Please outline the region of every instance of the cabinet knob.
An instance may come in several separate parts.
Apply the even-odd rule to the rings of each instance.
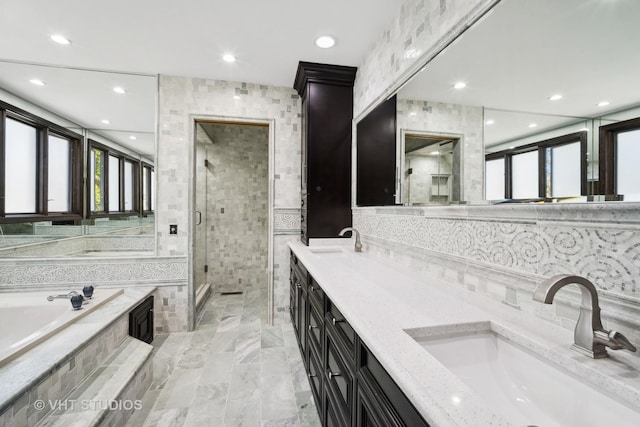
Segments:
[[[296,284],[296,288],[300,289],[301,287],[301,285],[298,281]]]
[[[332,317],[332,324],[335,325],[337,324],[335,323],[339,323],[345,321],[342,319],[339,320],[334,317]]]
[[[310,378],[316,378],[316,375],[311,373],[309,373],[308,376]]]
[[[328,371],[328,377],[331,381],[334,377],[338,377],[342,375],[338,372],[333,373],[335,372]]]
[[[310,291],[313,292],[315,291],[315,288],[312,284],[310,287]]]
[[[315,328],[316,328],[318,327],[310,324],[309,323],[308,330],[311,331]]]

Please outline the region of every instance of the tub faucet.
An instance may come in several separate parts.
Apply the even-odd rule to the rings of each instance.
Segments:
[[[560,274],[552,277],[539,284],[534,293],[533,299],[546,304],[551,304],[557,291],[564,286],[571,284],[576,284],[580,287],[582,298],[579,317],[574,332],[574,343],[572,347],[576,350],[593,358],[599,358],[608,357],[606,347],[616,350],[623,349],[635,352],[637,348],[632,345],[626,337],[620,333],[613,330],[608,331],[603,328],[601,320],[597,291],[593,283],[581,276]]]
[[[360,239],[360,235],[359,231],[352,227],[346,227],[341,230],[338,235],[342,237],[346,232],[351,231],[353,236],[354,233],[355,235],[355,252],[362,252],[362,244]]]
[[[79,295],[78,292],[74,291],[72,291],[67,294],[51,295],[47,297],[48,302],[49,301],[53,301],[55,299],[69,299],[74,296]]]

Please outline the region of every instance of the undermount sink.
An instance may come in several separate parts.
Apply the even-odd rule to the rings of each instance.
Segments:
[[[480,322],[453,327],[440,327],[409,329],[407,333],[435,358],[470,388],[494,410],[516,425],[548,427],[553,426],[572,427],[598,426],[635,427],[640,426],[640,412],[613,398],[546,359],[500,334],[501,327],[491,322]],[[456,397],[452,397],[454,403],[463,404]]]

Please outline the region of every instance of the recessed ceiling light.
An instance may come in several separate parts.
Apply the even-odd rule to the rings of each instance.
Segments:
[[[537,127],[537,124],[536,123],[532,123],[528,125],[529,128],[533,128]]]
[[[415,116],[418,114],[415,112],[410,112],[409,115],[411,116]]]
[[[70,45],[71,43],[71,41],[63,36],[58,34],[56,34],[51,36],[51,39],[55,42],[62,45]]]
[[[332,36],[324,35],[326,36],[321,36],[316,39],[315,43],[318,47],[326,49],[326,48],[330,48],[334,46],[336,42],[335,40]]]
[[[456,82],[453,87],[456,89],[462,89],[466,87],[466,83],[462,82]]]
[[[597,104],[598,107],[602,107],[610,105],[610,102],[608,101],[602,101]]]
[[[239,95],[235,95],[232,97],[236,100],[239,100],[240,98],[240,96]]]
[[[114,87],[113,90],[116,93],[121,94],[125,94],[126,92],[126,90],[124,88],[120,87],[116,86],[118,87]]]
[[[222,58],[225,62],[232,63],[236,61],[236,57],[233,55],[229,53],[225,54],[224,54]]]
[[[548,98],[550,99],[548,100],[555,101],[562,99],[562,95],[560,94],[555,94]]]
[[[493,120],[488,120],[484,123],[487,125],[492,125],[496,122]]]
[[[430,153],[431,155],[435,156],[439,155],[439,151],[434,151]]]
[[[111,123],[110,120],[106,119],[102,119],[104,120],[101,120],[101,123],[105,124],[109,124]]]
[[[129,139],[132,140],[136,140],[137,139],[136,136],[131,135],[130,137],[129,135]]]
[[[515,146],[509,146],[509,147],[507,148],[511,150],[515,148]]]
[[[44,86],[45,84],[42,80],[38,79],[31,79],[30,82],[31,83],[37,86]]]

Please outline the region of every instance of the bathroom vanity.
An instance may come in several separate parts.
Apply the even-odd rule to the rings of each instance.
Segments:
[[[289,244],[291,251],[291,317],[322,424],[328,426],[504,426],[511,425],[578,426],[599,425],[640,426],[640,360],[636,354],[611,350],[607,359],[593,360],[571,350],[572,332],[544,320],[466,290],[440,277],[411,270],[368,252],[355,253],[352,246],[308,246],[296,241]]]

